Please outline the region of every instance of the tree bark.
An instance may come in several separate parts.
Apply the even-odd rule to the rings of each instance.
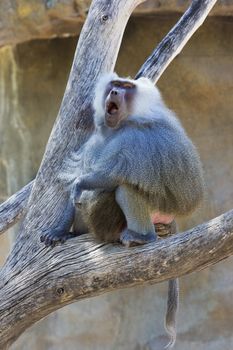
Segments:
[[[65,166],[64,161],[70,153],[81,146],[90,135],[93,129],[92,100],[95,83],[99,75],[113,70],[126,24],[134,8],[145,0],[115,0],[110,2],[106,0],[93,0],[87,19],[83,27],[79,40],[63,100],[40,167],[28,200],[27,211],[11,253],[8,258],[0,273],[1,292],[6,296],[14,293],[15,285],[20,285],[24,279],[21,274],[27,266],[40,259],[43,254],[44,248],[39,239],[42,229],[52,227],[60,220],[69,199],[69,193],[59,179],[59,175]],[[15,313],[14,322],[10,324],[6,322],[5,315],[1,313],[7,300],[0,302],[1,348],[5,349],[16,339],[25,327],[23,325],[24,312],[20,307],[23,298],[18,294],[18,301],[10,305],[10,312]],[[31,320],[26,327],[35,322],[33,311],[30,316]],[[51,263],[48,259],[44,266],[47,272]],[[15,276],[12,284],[7,283],[11,276]],[[53,311],[48,303],[48,310]],[[16,313],[19,308],[21,313]]]
[[[225,259],[233,253],[233,210],[210,221],[184,233],[160,240],[155,243],[133,248],[127,249],[117,244],[97,244],[92,235],[88,234],[72,240],[61,246],[57,246],[53,249],[42,248],[34,252],[30,260],[22,261],[20,271],[13,269],[0,289],[1,306],[0,311],[1,329],[0,348],[5,349],[27,328],[32,324],[57,309],[72,302],[122,288],[161,282],[203,269]]]
[[[180,52],[187,42],[202,24],[210,11],[213,7],[217,0],[214,1],[210,0],[193,0],[189,8],[188,9],[174,27],[165,37],[157,47],[150,57],[146,61],[138,73],[136,77],[145,76],[156,82],[170,63]],[[151,67],[155,67],[156,64],[156,69],[151,69]]]
[[[150,78],[156,83],[163,72],[171,62],[179,53],[194,33],[201,25],[211,9],[213,7],[217,0],[209,0],[205,1],[199,0],[195,0],[187,10],[176,25],[174,26],[148,58],[139,71],[136,76],[136,78],[143,76]],[[29,196],[31,187],[27,185],[20,191],[16,195],[11,197],[7,202],[0,205],[0,214],[4,211],[4,215],[0,215],[0,230],[0,234],[6,231],[14,222],[14,214],[16,222],[23,213],[22,206],[27,203],[27,196]],[[15,208],[9,213],[9,218],[7,218],[6,209],[9,210],[9,203]],[[81,122],[83,123],[87,122],[87,118]],[[82,114],[85,114],[84,110]],[[22,200],[23,204],[20,204]]]
[[[59,179],[59,174],[63,172],[65,161],[71,152],[79,148],[90,135],[93,129],[92,110],[91,104],[95,82],[99,75],[113,70],[125,26],[132,10],[144,0],[94,0],[79,40],[65,94],[41,165],[31,191],[27,206],[27,211],[13,249],[0,273],[0,348],[5,349],[27,328],[42,317],[63,306],[74,301],[99,294],[107,291],[139,284],[159,282],[201,269],[222,260],[233,253],[232,235],[233,231],[233,213],[229,212],[202,226],[185,233],[154,244],[138,248],[126,249],[117,245],[97,244],[89,234],[52,249],[45,248],[39,241],[40,232],[44,228],[53,227],[61,218],[70,195],[65,186]],[[193,2],[196,12],[190,12],[190,16],[208,14],[216,0],[199,0]],[[173,35],[172,58],[179,52],[182,39],[177,40]],[[161,65],[158,58],[159,74],[164,70],[170,60],[167,53]],[[180,31],[176,31],[176,35],[183,35],[184,41],[188,32],[181,30],[186,22],[181,22]],[[150,76],[154,69],[151,64],[148,70],[142,70],[139,74]],[[29,188],[21,193],[23,201],[27,202],[25,194],[31,190]],[[10,220],[6,219],[6,226],[12,224],[13,213]],[[10,207],[17,202],[13,197]],[[202,13],[198,10],[203,4]],[[154,79],[159,76],[156,72]],[[196,22],[200,17],[195,17]]]
[[[6,201],[0,205],[0,234],[4,233],[4,232],[18,221],[22,216],[25,211],[25,210],[30,193],[33,185],[33,181],[32,181],[15,194],[13,195]]]
[[[62,173],[65,166],[64,161],[74,149],[79,148],[90,135],[93,129],[92,104],[93,91],[96,80],[99,75],[113,70],[116,60],[123,33],[129,17],[134,8],[145,0],[116,0],[110,3],[108,1],[94,0],[90,8],[87,20],[82,30],[77,47],[71,71],[64,96],[59,113],[50,137],[45,153],[29,198],[27,215],[24,220],[15,245],[3,271],[7,270],[20,261],[19,257],[26,254],[28,249],[27,244],[23,245],[21,240],[30,237],[30,241],[39,248],[40,244],[38,238],[42,229],[45,228],[54,227],[62,215],[69,199],[69,193],[59,179],[59,174]]]

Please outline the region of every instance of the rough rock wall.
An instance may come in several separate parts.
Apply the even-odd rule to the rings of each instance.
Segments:
[[[81,27],[87,15],[91,0],[12,0],[0,0],[0,46],[9,45],[23,42],[28,40],[39,39],[46,39],[58,37],[65,37],[73,35],[78,35]],[[144,15],[145,14],[183,13],[191,3],[191,0],[147,0],[135,9],[134,14]],[[228,16],[233,15],[233,0],[222,0],[217,2],[211,11],[210,15]]]
[[[209,18],[191,40],[187,46],[166,71],[159,82],[159,86],[168,105],[177,112],[190,135],[198,147],[204,164],[207,189],[207,194],[203,205],[193,217],[179,224],[182,229],[192,226],[217,215],[233,207],[233,136],[233,86],[232,82],[233,64],[233,42],[232,38],[233,22],[231,17],[218,18]],[[76,39],[68,38],[49,41],[35,41],[20,45],[15,48],[4,48],[0,50],[0,183],[1,194],[6,197],[34,177],[59,106],[73,55]],[[157,285],[135,288],[111,293],[70,305],[51,315],[32,327],[12,346],[13,350],[131,350],[161,350],[159,344],[163,342],[163,321],[166,299],[167,283]],[[220,350],[233,348],[233,337],[232,333],[233,315],[232,309],[233,287],[232,258],[211,268],[182,278],[181,283],[181,298],[179,320],[179,335],[175,349],[184,350]],[[135,18],[130,21],[122,46],[117,68],[118,73],[133,76],[153,47],[164,35],[177,19],[174,15],[148,18]],[[0,253],[7,255],[9,247],[7,233],[0,240]]]

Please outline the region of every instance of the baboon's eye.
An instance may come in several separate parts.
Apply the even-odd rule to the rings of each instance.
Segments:
[[[112,85],[116,87],[121,87],[122,86],[122,82],[118,81],[112,81]]]
[[[131,89],[135,87],[135,85],[129,82],[127,82],[123,84],[123,87],[127,89]]]
[[[135,87],[135,84],[131,83],[132,82],[117,81],[113,81],[111,82],[114,87],[117,87],[127,89],[131,89]]]

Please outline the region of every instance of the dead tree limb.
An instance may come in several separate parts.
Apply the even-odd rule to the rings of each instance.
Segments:
[[[187,42],[198,28],[199,28],[216,2],[218,0],[210,0],[204,1],[198,0],[194,0],[191,5],[178,22],[170,31],[148,58],[135,77],[145,76],[157,82],[159,78],[167,67],[180,52]],[[31,191],[31,186],[27,185],[13,196],[6,202],[0,205],[0,234],[4,232],[18,220],[24,211],[23,210]],[[9,210],[9,218],[7,215],[7,210]]]
[[[127,249],[119,245],[97,244],[91,235],[85,235],[52,249],[43,248],[34,253],[31,259],[22,262],[20,272],[16,269],[12,270],[0,292],[1,307],[0,312],[1,327],[0,348],[4,349],[9,345],[26,329],[32,324],[55,310],[75,301],[94,296],[117,289],[160,282],[206,268],[224,259],[233,254],[233,210],[210,221],[184,233],[176,235],[149,245]]]
[[[33,185],[33,181],[30,182],[30,183],[25,186],[19,191],[15,194],[10,197],[10,198],[0,205],[0,234],[4,232],[13,225],[20,219],[22,215],[25,210],[28,199],[29,196]]]
[[[205,1],[193,0],[191,5],[181,18],[168,34],[164,38],[149,58],[148,58],[139,71],[136,77],[145,76],[156,82],[173,59],[177,56],[188,41],[196,31],[202,24],[217,0],[215,1],[203,0]]]
[[[65,187],[59,180],[58,174],[62,171],[65,159],[89,137],[93,129],[92,112],[91,106],[94,84],[99,75],[113,70],[126,23],[135,6],[144,0],[93,0],[91,7],[80,37],[67,86],[58,116],[48,143],[44,157],[31,191],[27,206],[28,210],[23,221],[13,249],[0,273],[0,348],[5,349],[27,328],[36,321],[55,310],[78,299],[92,296],[112,290],[144,283],[153,283],[177,277],[208,266],[221,260],[233,253],[233,213],[229,212],[214,220],[182,235],[173,237],[158,243],[128,250],[118,245],[97,244],[89,235],[69,242],[53,250],[45,248],[39,241],[41,229],[52,227],[58,222],[63,213],[69,197]],[[216,0],[194,0],[193,5],[197,12],[194,20],[198,21],[198,14],[206,16]],[[205,8],[199,14],[199,8],[204,2]],[[175,40],[179,45],[176,49],[180,50],[181,41]],[[142,75],[149,75],[149,71]],[[192,257],[191,261],[187,257]]]

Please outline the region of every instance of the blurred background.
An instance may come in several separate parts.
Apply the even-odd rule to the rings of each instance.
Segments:
[[[3,201],[35,177],[41,159],[61,102],[79,34],[91,1],[80,0],[1,0],[0,5],[0,200]],[[202,207],[191,217],[179,223],[181,231],[203,222],[233,208],[233,0],[218,2],[204,23],[159,80],[158,85],[167,104],[176,112],[198,149],[204,166],[206,185],[206,196]],[[163,319],[166,307],[167,283],[121,290],[72,304],[52,314],[29,329],[11,346],[14,350],[159,350],[164,341]],[[233,349],[233,288],[232,257],[203,271],[180,278],[181,296],[178,323],[178,340],[174,349],[187,350],[218,350]],[[126,29],[117,64],[116,71],[121,75],[133,77],[146,58],[179,18],[190,2],[186,0],[157,1],[151,0],[139,7],[132,16]],[[0,264],[4,264],[16,232],[12,230],[0,237]]]

